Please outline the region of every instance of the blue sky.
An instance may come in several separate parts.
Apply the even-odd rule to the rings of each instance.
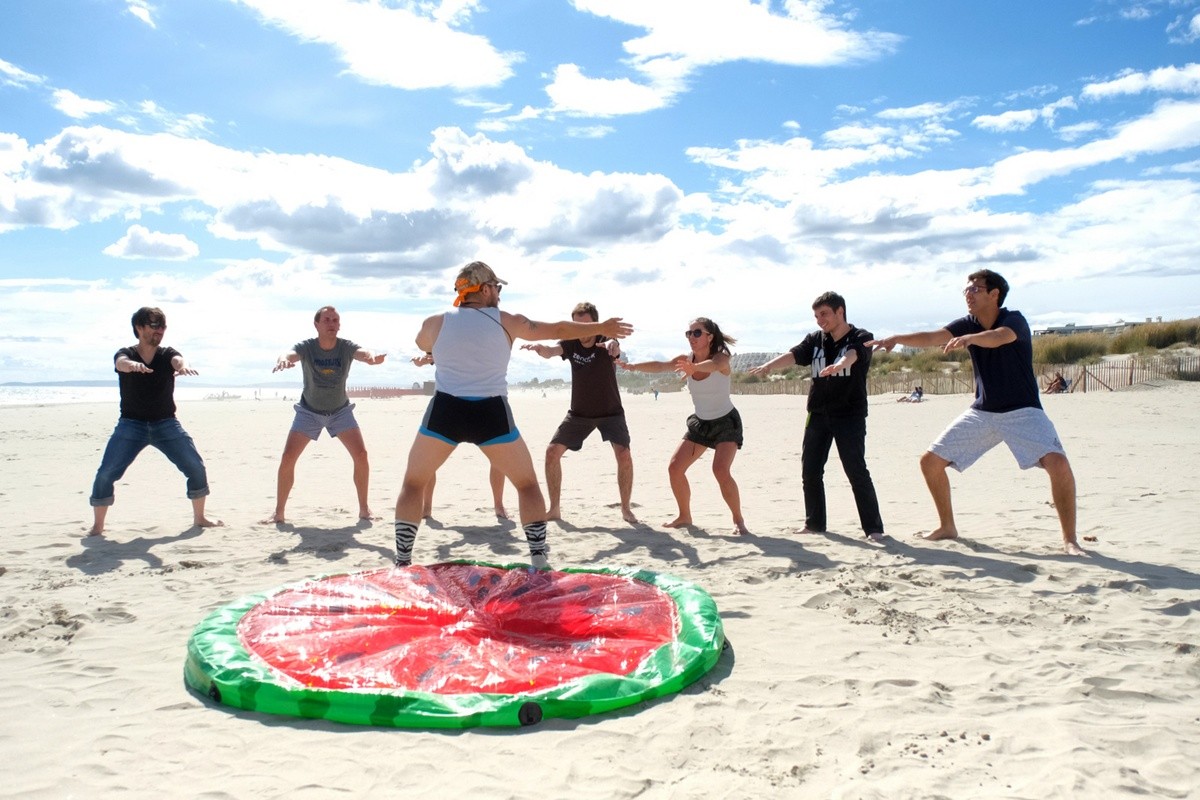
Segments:
[[[1029,2],[635,0],[390,2],[385,0],[7,0],[0,37],[0,382],[106,378],[114,349],[130,342],[129,315],[140,305],[159,305],[169,317],[169,337],[209,382],[270,384],[275,355],[312,334],[311,313],[330,302],[343,313],[343,336],[391,355],[385,366],[355,368],[352,384],[407,384],[430,375],[408,364],[419,320],[448,306],[453,275],[467,260],[483,259],[508,281],[502,307],[540,320],[561,319],[581,299],[636,325],[626,349],[636,358],[670,357],[685,350],[681,333],[694,316],[711,316],[748,351],[780,351],[813,329],[810,301],[829,288],[846,295],[850,321],[881,335],[942,325],[964,312],[959,290],[972,269],[995,268],[1014,286],[1008,302],[1037,326],[1200,316],[1200,0]],[[517,352],[511,377],[566,377],[565,365]]]

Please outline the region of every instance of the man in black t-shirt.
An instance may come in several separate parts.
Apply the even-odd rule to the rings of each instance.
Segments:
[[[120,395],[120,418],[107,445],[95,479],[89,502],[94,511],[94,523],[88,535],[97,535],[103,532],[107,511],[114,501],[116,483],[145,446],[152,446],[161,451],[187,477],[187,497],[192,501],[194,525],[200,527],[222,526],[221,520],[211,520],[205,516],[205,500],[209,492],[206,469],[193,441],[175,417],[174,380],[177,375],[197,375],[175,348],[160,346],[166,329],[165,315],[159,308],[143,307],[134,314],[131,321],[137,344],[121,349],[114,355],[114,367],[118,375]]]
[[[811,366],[812,383],[807,402],[807,415],[802,446],[802,483],[806,515],[805,533],[823,533],[828,529],[823,474],[831,446],[836,442],[839,457],[850,483],[864,534],[873,542],[883,542],[884,529],[877,497],[865,459],[866,420],[868,413],[866,380],[872,352],[867,343],[873,338],[871,333],[847,323],[844,299],[837,293],[827,292],[817,297],[812,306],[819,331],[811,333],[789,351],[751,370],[751,374],[764,375],[777,368],[793,365]]]
[[[633,465],[630,447],[630,437],[616,379],[615,362],[620,355],[619,342],[599,336],[576,340],[562,340],[557,345],[525,344],[522,349],[530,350],[545,358],[558,356],[571,363],[572,397],[569,411],[552,438],[545,457],[545,475],[550,502],[547,519],[561,519],[560,501],[562,476],[561,459],[567,450],[578,451],[587,437],[595,430],[599,430],[603,440],[612,444],[617,465],[617,477],[622,517],[631,524],[638,521],[631,507],[631,493],[633,480]],[[574,322],[599,322],[598,311],[592,303],[584,302],[577,305],[571,314]]]

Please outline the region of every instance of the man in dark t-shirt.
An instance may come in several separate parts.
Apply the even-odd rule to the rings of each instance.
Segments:
[[[174,382],[176,375],[197,375],[175,348],[160,346],[166,330],[165,315],[159,308],[143,307],[134,314],[131,321],[137,344],[121,349],[114,355],[114,368],[118,375],[120,398],[120,418],[107,445],[97,472],[89,501],[94,513],[94,523],[88,535],[98,535],[103,532],[108,509],[115,501],[115,485],[145,446],[154,446],[183,472],[187,479],[187,497],[192,501],[194,524],[199,527],[222,526],[221,520],[211,520],[205,516],[205,498],[210,493],[205,466],[191,438],[175,417]]]
[[[834,292],[825,292],[812,305],[818,331],[809,334],[791,350],[752,370],[751,374],[764,375],[775,369],[793,364],[811,367],[812,382],[807,401],[807,414],[802,447],[802,482],[806,516],[805,533],[823,533],[828,529],[823,474],[831,446],[836,443],[840,460],[851,486],[862,529],[870,540],[878,543],[884,540],[884,529],[877,497],[865,459],[866,420],[868,413],[866,381],[873,351],[865,344],[873,338],[871,333],[847,323],[844,297]]]
[[[617,475],[622,517],[631,524],[638,521],[631,507],[631,493],[633,480],[633,465],[630,447],[630,437],[616,379],[615,362],[620,355],[619,342],[599,336],[575,340],[562,340],[557,345],[525,344],[522,349],[530,350],[545,358],[559,356],[571,364],[572,386],[571,405],[566,417],[556,431],[546,452],[545,473],[550,502],[547,519],[561,518],[560,502],[562,474],[561,459],[567,450],[579,451],[585,439],[595,430],[599,430],[603,440],[612,444],[617,465]],[[599,322],[598,311],[593,304],[585,302],[577,305],[571,314],[574,322]]]
[[[923,536],[932,540],[957,538],[947,466],[962,472],[998,443],[1006,444],[1023,470],[1039,466],[1049,475],[1053,503],[1059,517],[1064,553],[1085,556],[1076,539],[1076,486],[1073,472],[1055,428],[1043,410],[1032,362],[1032,338],[1028,323],[1020,312],[1002,307],[1010,287],[1002,276],[987,269],[970,274],[964,292],[968,313],[938,330],[892,336],[868,344],[889,351],[897,344],[916,347],[940,346],[946,352],[966,347],[974,368],[976,392],[972,406],[951,423],[921,458],[921,468],[939,517],[939,527]]]

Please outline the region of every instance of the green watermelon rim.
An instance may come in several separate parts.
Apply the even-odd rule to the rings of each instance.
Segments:
[[[668,575],[634,567],[566,568],[556,571],[565,573],[614,575],[646,582],[664,592],[674,602],[681,626],[676,638],[653,651],[629,675],[593,674],[535,692],[511,694],[439,694],[406,690],[338,690],[280,685],[277,671],[243,647],[237,633],[238,623],[249,610],[270,597],[312,581],[342,577],[359,573],[334,573],[300,581],[242,597],[209,613],[194,629],[188,643],[184,674],[185,684],[199,694],[225,705],[262,713],[329,720],[347,724],[415,728],[511,727],[530,724],[544,718],[575,718],[601,713],[680,691],[707,673],[718,661],[724,645],[724,629],[714,600],[699,585]],[[507,569],[529,569],[527,564],[458,560],[440,563]]]

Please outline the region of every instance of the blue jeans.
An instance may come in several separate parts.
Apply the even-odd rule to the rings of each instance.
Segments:
[[[187,478],[187,497],[193,500],[210,494],[205,466],[192,440],[176,418],[147,422],[121,417],[108,443],[96,476],[89,502],[93,506],[108,506],[114,503],[114,484],[121,478],[140,452],[147,446],[156,446]]]
[[[822,413],[810,413],[805,429],[802,450],[802,482],[806,516],[806,528],[815,531],[825,531],[827,526],[826,503],[823,481],[824,469],[831,446],[835,441],[844,471],[850,483],[863,531],[867,534],[884,532],[877,496],[865,460],[866,418],[857,416],[833,416]]]

